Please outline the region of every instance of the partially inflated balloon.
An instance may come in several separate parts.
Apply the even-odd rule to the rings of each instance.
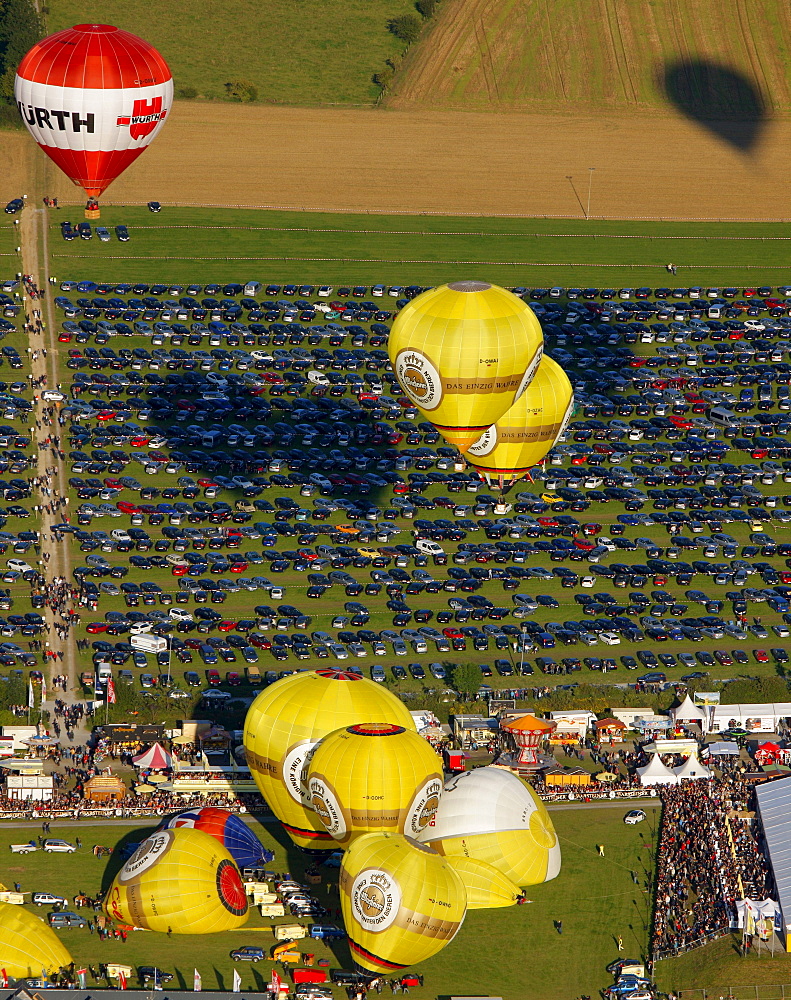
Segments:
[[[83,187],[90,196],[97,196],[144,151],[163,126],[173,100],[173,79],[164,58],[148,43],[137,36],[110,25],[80,24],[44,38],[29,50],[18,67],[14,91],[22,118],[38,145],[76,185]]]
[[[14,904],[0,903],[0,967],[7,977],[19,979],[32,977],[38,979],[44,974],[48,976],[70,966],[73,959],[54,931],[35,915]]]
[[[491,864],[468,857],[448,855],[445,859],[457,873],[462,881],[466,892],[468,909],[499,908],[515,905],[520,894],[520,888]]]
[[[307,777],[310,799],[316,814],[336,842],[345,846],[359,835],[370,832],[404,833],[415,838],[434,817],[443,785],[441,760],[427,741],[415,732],[399,726],[381,723],[362,723],[335,732],[322,739],[308,765]]]
[[[229,851],[238,868],[255,867],[273,860],[274,854],[265,848],[249,827],[239,817],[225,809],[214,807],[203,807],[180,813],[163,822],[161,829],[196,828],[212,836]]]
[[[296,673],[278,681],[265,689],[252,704],[245,719],[244,740],[247,761],[260,792],[295,843],[302,848],[333,849],[334,843],[324,825],[313,810],[306,782],[306,770],[311,754],[319,740],[339,728],[361,722],[380,722],[393,724],[414,731],[415,724],[410,713],[399,699],[379,685],[354,673],[331,669]]]
[[[341,907],[352,955],[356,964],[369,971],[385,973],[416,964],[436,954],[451,941],[458,931],[466,914],[466,897],[463,883],[452,867],[434,851],[409,838],[395,834],[367,834],[356,839],[343,857],[340,874]]]
[[[465,453],[466,460],[484,476],[489,485],[499,484],[502,489],[520,478],[543,459],[563,432],[573,412],[574,398],[572,386],[563,369],[546,354],[542,359],[532,383],[515,404],[478,439]]]
[[[498,767],[487,766],[457,775],[446,782],[435,820],[420,837],[421,841],[429,844],[443,855],[468,857],[486,862],[496,868],[518,886],[537,884],[555,878],[560,870],[561,860],[559,842],[547,810],[532,788],[515,774]]]
[[[238,929],[248,918],[248,901],[240,874],[229,853],[213,836],[195,829],[182,828],[173,830],[160,830],[142,842],[114,879],[104,901],[104,912],[113,920],[154,931],[184,934],[201,934]]]
[[[388,341],[389,356],[400,385],[424,416],[436,426],[446,439],[463,451],[508,410],[530,384],[542,355],[543,335],[535,314],[523,300],[505,289],[479,281],[461,281],[431,289],[416,297],[401,310],[394,321]]]

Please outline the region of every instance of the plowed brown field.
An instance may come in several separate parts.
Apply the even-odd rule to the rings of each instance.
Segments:
[[[264,206],[345,211],[537,216],[584,216],[590,179],[592,217],[631,218],[771,219],[791,218],[791,188],[788,184],[788,152],[791,147],[791,121],[770,121],[759,144],[749,156],[680,116],[638,112],[607,116],[339,109],[291,109],[177,102],[167,127],[153,145],[105,194],[104,203],[142,203],[155,198],[164,204]],[[36,148],[27,133],[2,133],[0,144],[0,198],[49,194],[77,204],[83,199]],[[635,135],[664,135],[664,142],[635,142]]]
[[[754,109],[754,94],[770,114],[791,111],[791,59],[791,6],[784,0],[608,0],[443,0],[434,23],[406,58],[388,101],[394,107],[539,110],[616,110],[669,106],[662,81],[667,67],[680,63],[700,62],[729,69],[750,85],[745,89],[733,81],[718,85],[710,95],[700,95],[700,79],[690,72],[681,73],[680,88],[693,98],[705,97],[720,114],[740,116]]]

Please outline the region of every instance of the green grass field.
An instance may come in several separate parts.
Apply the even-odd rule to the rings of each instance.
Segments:
[[[531,905],[497,910],[470,911],[459,935],[446,949],[417,969],[426,975],[425,990],[414,991],[418,997],[451,994],[491,994],[514,1000],[526,994],[552,1000],[565,1000],[582,992],[592,995],[609,982],[604,966],[617,955],[615,935],[621,935],[629,955],[645,954],[648,905],[643,883],[652,863],[652,837],[658,809],[649,809],[649,821],[638,827],[625,827],[620,808],[582,808],[552,812],[564,856],[561,874],[554,882],[528,889]],[[180,987],[191,988],[193,968],[199,968],[205,989],[230,989],[233,964],[227,955],[232,948],[258,943],[268,951],[274,942],[269,922],[254,913],[244,930],[202,937],[199,941],[144,932],[130,934],[128,941],[99,941],[85,930],[59,932],[78,963],[120,962],[131,965],[154,964],[175,974]],[[41,830],[36,823],[28,829],[0,829],[0,856],[7,860],[0,868],[0,878],[7,886],[19,881],[24,891],[51,891],[71,898],[80,890],[92,895],[107,885],[119,862],[94,858],[89,852],[94,844],[114,845],[142,839],[145,830],[125,825],[53,825],[52,835],[73,839],[79,833],[84,846],[76,855],[10,855],[7,845],[35,837]],[[255,826],[262,840],[277,853],[271,869],[300,877],[304,869],[303,855],[285,847],[277,825]],[[329,958],[332,966],[351,967],[346,944],[336,944],[331,952],[320,941],[300,946],[301,951]],[[269,977],[270,963],[257,966],[240,965],[243,989],[262,989]],[[333,909],[338,905],[337,872],[332,872],[330,893],[325,881],[316,891]],[[597,843],[606,846],[604,859],[595,852]],[[555,921],[562,921],[562,935],[555,930]],[[639,884],[632,882],[631,872],[638,874]],[[45,907],[34,912],[46,917]]]
[[[273,0],[264,6],[248,0],[221,9],[207,0],[186,0],[162,6],[153,12],[145,0],[90,0],[86,4],[75,0],[57,0],[49,5],[48,31],[55,31],[83,22],[109,23],[143,36],[160,50],[172,70],[178,94],[183,87],[194,87],[202,98],[223,99],[228,80],[245,79],[256,85],[260,102],[302,105],[343,104],[372,104],[380,90],[372,82],[372,75],[383,68],[386,59],[401,50],[403,44],[386,29],[389,19],[414,9],[409,0]]]
[[[241,280],[348,283],[432,284],[464,276],[481,276],[504,285],[620,286],[667,285],[666,262],[678,265],[678,275],[670,284],[716,285],[762,283],[780,285],[791,279],[788,257],[791,227],[782,224],[668,223],[416,216],[351,215],[244,210],[166,208],[157,217],[138,207],[103,207],[101,223],[110,227],[122,222],[130,226],[130,242],[62,241],[57,224],[70,215],[62,211],[50,219],[51,272],[59,278],[90,274],[96,280],[152,280],[190,282]]]

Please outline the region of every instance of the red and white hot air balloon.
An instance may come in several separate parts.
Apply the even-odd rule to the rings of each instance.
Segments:
[[[15,98],[26,126],[37,143],[76,185],[83,187],[91,199],[99,196],[145,149],[161,129],[172,106],[173,82],[169,67],[158,51],[140,37],[110,25],[80,24],[48,36],[28,50],[18,68],[15,83]]]

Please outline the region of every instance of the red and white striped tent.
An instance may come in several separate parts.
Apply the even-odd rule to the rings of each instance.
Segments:
[[[172,766],[172,757],[159,743],[155,743],[143,753],[133,758],[132,764],[138,769],[161,770],[169,770]]]

